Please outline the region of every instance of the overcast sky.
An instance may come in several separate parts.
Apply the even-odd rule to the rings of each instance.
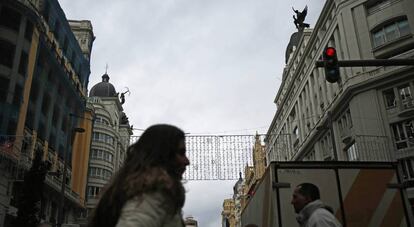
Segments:
[[[125,0],[118,1],[106,0],[59,0],[68,19],[84,19],[91,20],[96,38],[93,45],[89,89],[95,84],[101,81],[101,77],[105,72],[105,64],[109,65],[108,72],[111,82],[120,93],[128,87],[131,93],[123,107],[134,128],[144,129],[155,123],[168,123],[176,125],[191,134],[241,134],[266,133],[276,111],[276,107],[273,102],[280,84],[285,63],[285,50],[291,34],[296,30],[292,18],[294,14],[291,7],[302,10],[307,4],[309,8],[306,22],[314,25],[325,1],[319,0],[297,0],[293,1],[275,0]],[[231,197],[234,181],[195,181],[186,183],[187,199],[184,209],[185,215],[193,215],[202,227],[221,227],[221,213],[223,199]]]

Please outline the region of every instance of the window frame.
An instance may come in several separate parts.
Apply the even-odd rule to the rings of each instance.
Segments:
[[[371,31],[371,37],[372,45],[373,49],[377,49],[382,47],[406,37],[412,35],[410,24],[408,22],[408,18],[405,16],[399,16],[383,22],[374,27]],[[396,28],[397,36],[394,38],[388,40],[387,37],[386,29],[391,27],[393,26]],[[401,22],[406,22],[408,29],[409,32],[406,34],[401,34],[400,23],[403,23]],[[382,42],[380,43],[376,43],[378,42],[374,41],[380,37],[382,37]],[[377,36],[378,34],[382,35],[378,37]]]

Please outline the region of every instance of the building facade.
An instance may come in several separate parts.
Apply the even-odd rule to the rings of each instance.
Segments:
[[[197,220],[193,219],[195,218],[191,216],[189,216],[185,218],[184,223],[185,227],[198,227],[198,223]]]
[[[252,158],[253,156],[253,166],[247,166],[246,164],[245,171],[245,179],[243,183],[243,187],[244,193],[242,198],[241,205],[242,205],[241,210],[243,210],[245,205],[247,204],[250,197],[254,194],[256,187],[257,183],[260,181],[263,176],[266,169],[266,160],[265,145],[263,145],[258,134],[255,138],[255,143],[253,147]]]
[[[234,200],[232,199],[225,199],[223,202],[222,221],[222,227],[234,227],[236,226],[235,215],[234,210],[235,212],[234,205]]]
[[[99,194],[108,182],[113,174],[121,167],[126,157],[126,152],[130,142],[130,138],[132,134],[132,128],[129,123],[127,116],[123,111],[122,105],[125,101],[123,93],[117,93],[114,87],[109,81],[109,76],[105,73],[102,77],[102,81],[91,88],[88,100],[88,104],[93,105],[94,117],[94,127],[92,136],[92,140],[89,159],[89,167],[87,185],[87,208],[89,214],[96,206],[99,198]]]
[[[74,129],[81,124],[86,127],[92,125],[83,119],[89,114],[85,107],[85,100],[90,71],[89,59],[85,58],[82,50],[57,0],[5,0],[0,3],[0,139],[1,146],[0,173],[0,226],[9,226],[17,214],[16,204],[22,179],[26,170],[31,167],[34,151],[42,151],[43,159],[51,165],[50,172],[61,173],[46,176],[43,199],[40,204],[40,216],[44,222],[55,224],[57,220],[57,210],[61,195],[60,191],[63,179],[66,183],[64,215],[64,223],[74,223],[78,214],[84,207],[84,197],[81,193],[86,186],[86,181],[82,182],[74,178],[77,163],[73,163],[71,157],[85,153],[87,141],[76,146],[72,146]],[[63,177],[64,156],[67,158],[68,174]],[[84,21],[89,27],[89,34],[93,37],[92,27],[90,21]],[[90,42],[89,55],[92,47],[92,42]],[[78,172],[77,176],[86,175]],[[75,187],[74,181],[78,182]]]
[[[301,160],[382,161],[399,161],[406,185],[412,185],[414,178],[414,101],[413,97],[414,87],[414,68],[409,66],[365,67],[340,67],[341,80],[337,83],[329,83],[325,80],[324,69],[315,67],[315,62],[321,58],[323,50],[328,46],[336,48],[339,60],[350,60],[396,58],[414,58],[414,3],[408,0],[336,0],[326,2],[314,28],[300,30],[292,36],[286,52],[286,65],[283,71],[283,79],[274,101],[277,106],[277,111],[266,136],[266,153],[268,162],[273,161]],[[408,187],[407,191],[413,205],[414,191]]]
[[[246,165],[244,172],[245,179],[243,180],[241,171],[239,174],[239,178],[233,187],[233,195],[232,199],[225,199],[223,203],[223,207],[222,216],[223,216],[222,223],[223,226],[241,227],[241,215],[250,198],[254,194],[256,187],[257,183],[259,183],[264,174],[266,169],[266,162],[265,145],[263,145],[259,135],[257,133],[255,137],[255,142],[252,149],[253,166]]]

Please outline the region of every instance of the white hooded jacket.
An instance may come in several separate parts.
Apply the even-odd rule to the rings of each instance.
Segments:
[[[165,198],[161,192],[148,193],[150,194],[144,193],[141,199],[137,198],[127,201],[123,208],[116,227],[184,227],[181,212],[179,212],[173,215],[169,214],[164,205],[165,201]]]
[[[342,226],[332,213],[328,210],[327,206],[323,204],[321,200],[316,200],[314,201],[309,203],[301,210],[296,218],[301,227],[340,227]]]

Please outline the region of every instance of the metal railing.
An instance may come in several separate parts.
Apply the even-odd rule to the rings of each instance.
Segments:
[[[365,135],[356,135],[355,138],[356,151],[358,159],[358,161],[393,161],[392,152],[394,151],[390,145],[391,143],[391,139],[385,136]]]

